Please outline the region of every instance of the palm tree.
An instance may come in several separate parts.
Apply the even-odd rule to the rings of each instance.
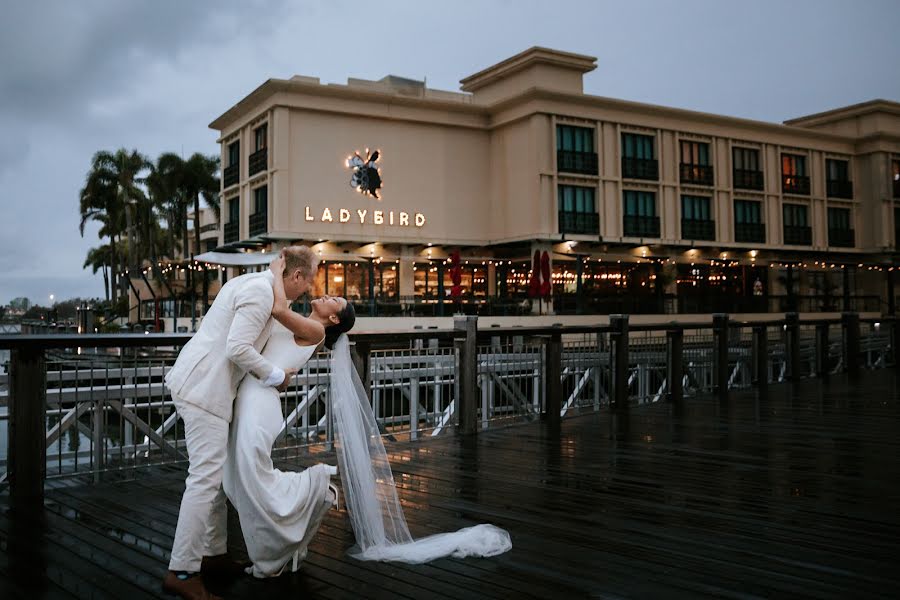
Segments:
[[[107,303],[111,299],[110,280],[108,270],[113,264],[111,249],[111,244],[106,244],[99,247],[90,249],[84,262],[83,268],[92,267],[92,274],[96,274],[98,270],[102,270],[104,281],[104,290]]]
[[[147,186],[150,197],[155,208],[165,220],[167,225],[162,242],[168,256],[174,259],[176,255],[176,248],[178,240],[181,235],[185,220],[181,217],[184,210],[184,196],[182,191],[183,169],[184,161],[175,153],[164,153],[158,157],[156,163],[147,178]]]
[[[145,182],[145,173],[151,165],[146,158],[135,150],[129,151],[123,148],[113,153],[106,151],[97,152],[93,157],[84,188],[80,191],[80,209],[81,217],[80,230],[82,237],[86,223],[92,220],[101,223],[101,228],[98,234],[100,238],[110,237],[110,265],[112,272],[112,296],[115,301],[117,289],[117,269],[121,266],[122,270],[128,269],[125,262],[126,252],[119,252],[116,243],[118,237],[120,243],[128,219],[135,215],[128,213],[128,206],[133,204],[138,210],[148,202],[142,186]],[[128,254],[134,260],[139,254],[137,248],[132,247],[129,240]]]
[[[200,153],[194,153],[184,164],[183,178],[182,185],[186,199],[193,202],[195,247],[200,253],[200,201],[201,195],[206,203],[214,212],[218,221],[220,217],[220,207],[218,197],[220,187],[219,174],[219,156],[207,156]]]

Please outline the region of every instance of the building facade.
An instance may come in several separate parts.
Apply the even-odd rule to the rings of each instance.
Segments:
[[[438,315],[461,311],[481,314],[655,312],[675,313],[862,310],[893,313],[893,273],[900,228],[900,103],[878,100],[775,124],[594,96],[583,93],[582,76],[597,66],[593,57],[533,47],[461,81],[461,93],[429,89],[421,82],[390,76],[378,81],[348,80],[347,85],[323,84],[311,77],[267,81],[210,124],[220,135],[223,171],[218,252],[254,253],[294,243],[310,244],[322,257],[316,292],[346,295],[366,314]]]

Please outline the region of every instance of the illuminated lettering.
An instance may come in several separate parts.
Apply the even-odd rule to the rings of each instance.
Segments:
[[[409,224],[409,214],[401,211],[399,215],[399,222],[400,226],[408,226]]]
[[[312,221],[315,219],[314,218],[311,214],[309,205],[308,207],[307,205],[305,208],[305,220],[308,221]]]
[[[423,213],[416,213],[415,216],[415,226],[420,227],[424,226],[426,221],[425,216]]]
[[[366,215],[368,211],[365,209],[357,209],[357,213],[359,217],[360,223],[361,224],[363,224],[365,220]]]
[[[384,223],[383,212],[384,211],[376,210],[378,211],[374,211],[374,224],[377,225],[381,225]]]
[[[339,219],[341,223],[346,223],[350,221],[351,214],[349,210],[342,208],[339,211]]]
[[[329,208],[325,208],[323,211],[322,218],[321,217],[322,222],[333,222],[333,220],[331,212]]]
[[[389,223],[390,225],[394,225],[394,211],[390,211],[389,214]]]

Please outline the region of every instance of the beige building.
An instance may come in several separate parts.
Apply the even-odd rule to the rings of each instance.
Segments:
[[[287,80],[269,79],[209,125],[220,133],[223,172],[220,251],[255,252],[294,243],[312,244],[323,258],[317,291],[346,295],[371,314],[445,315],[458,310],[482,314],[652,312],[825,311],[847,309],[893,312],[893,294],[889,294],[900,222],[900,103],[877,100],[775,124],[588,95],[583,92],[582,77],[597,66],[593,57],[541,48],[533,48],[461,80],[461,93],[428,89],[422,82],[389,76],[377,81],[349,79],[347,85],[321,84],[317,78],[297,76]],[[535,252],[548,263],[551,281],[532,283]],[[458,287],[454,286],[453,251],[459,251]]]

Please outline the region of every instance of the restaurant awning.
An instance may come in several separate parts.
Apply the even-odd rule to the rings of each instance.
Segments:
[[[230,267],[241,267],[267,265],[278,255],[278,252],[220,252],[212,251],[196,255],[194,259],[201,262]]]

